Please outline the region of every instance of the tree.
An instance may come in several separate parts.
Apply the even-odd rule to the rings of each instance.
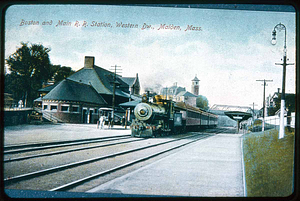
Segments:
[[[54,82],[56,83],[63,80],[64,79],[65,79],[74,73],[76,71],[73,71],[71,67],[69,67],[58,65],[53,65],[52,67],[54,71],[53,76],[54,74]]]
[[[14,95],[15,98],[19,98],[24,100],[25,106],[31,106],[34,99],[38,97],[37,90],[41,88],[43,81],[47,80],[53,76],[51,72],[51,66],[49,56],[50,49],[45,47],[40,44],[32,44],[29,47],[28,43],[21,42],[21,47],[16,50],[16,52],[9,56],[6,62],[11,72],[9,76],[6,76],[7,79],[10,79],[11,83],[5,88],[11,91]]]
[[[285,106],[289,113],[290,112],[295,112],[296,108],[296,103],[295,94],[285,94]],[[279,109],[280,111],[281,105],[281,92],[276,99],[275,97],[274,100],[275,107],[272,107],[268,108],[268,114],[271,116],[275,115],[275,114]]]
[[[202,109],[207,110],[209,109],[208,105],[208,101],[206,97],[201,95],[199,95],[196,99],[196,106]]]

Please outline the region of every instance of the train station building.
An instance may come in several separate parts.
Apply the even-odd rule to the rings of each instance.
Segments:
[[[58,83],[39,90],[40,94],[40,98],[35,101],[35,105],[39,105],[44,117],[49,116],[60,122],[69,123],[96,123],[99,117],[99,112],[102,109],[111,109],[113,102],[113,88],[115,83],[115,100],[114,104],[117,110],[122,108],[117,107],[120,104],[132,100],[136,100],[140,99],[140,84],[138,74],[134,77],[123,77],[98,66],[95,65],[95,58],[87,56],[85,58],[84,67],[79,70],[64,80]],[[125,111],[118,111],[121,113]]]

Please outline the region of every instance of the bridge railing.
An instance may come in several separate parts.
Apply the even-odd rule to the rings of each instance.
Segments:
[[[34,111],[35,110],[38,112],[43,114],[43,118],[47,119],[47,120],[52,122],[55,123],[62,123],[63,121],[55,116],[50,112],[48,112],[44,110],[40,109],[42,108],[34,107]]]

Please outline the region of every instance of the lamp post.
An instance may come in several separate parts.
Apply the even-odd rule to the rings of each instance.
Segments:
[[[276,43],[276,30],[280,31],[283,30],[285,31],[284,43],[283,58],[283,63],[274,63],[277,65],[282,65],[283,67],[282,87],[281,102],[280,121],[279,139],[283,138],[284,136],[284,120],[285,102],[285,93],[286,67],[288,65],[294,65],[292,64],[287,64],[286,62],[287,58],[286,39],[286,28],[284,24],[278,23],[274,28],[272,32],[272,45],[275,45]]]

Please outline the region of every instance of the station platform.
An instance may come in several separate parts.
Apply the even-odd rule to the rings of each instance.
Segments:
[[[39,143],[46,142],[55,142],[73,140],[79,140],[84,139],[104,137],[111,136],[130,135],[130,128],[128,125],[127,128],[117,125],[116,124],[113,128],[109,128],[105,125],[103,129],[97,128],[97,124],[72,124],[63,123],[59,124],[48,124],[34,125],[26,124],[14,126],[8,126],[4,127],[4,146],[8,146],[12,145],[23,144]]]
[[[110,196],[117,194],[121,196],[126,194],[134,195],[165,196],[220,197],[244,197],[243,169],[241,143],[242,134],[219,134],[214,136],[201,140],[176,153],[172,154],[144,167],[108,182],[90,190],[86,193],[97,193],[106,194]]]

